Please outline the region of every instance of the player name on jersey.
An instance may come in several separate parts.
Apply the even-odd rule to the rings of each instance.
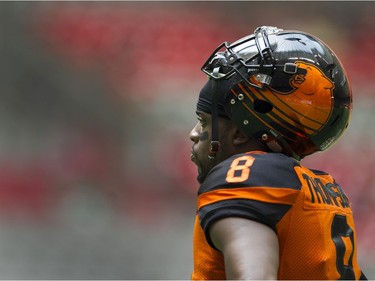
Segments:
[[[310,193],[311,197],[310,199],[312,204],[323,204],[335,206],[343,208],[349,208],[350,204],[347,197],[340,186],[335,182],[329,182],[325,181],[320,177],[312,177],[306,174],[302,174],[303,179],[305,180],[308,186]]]

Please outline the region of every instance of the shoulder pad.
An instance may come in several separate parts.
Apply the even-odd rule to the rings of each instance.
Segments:
[[[214,167],[209,173],[200,188],[198,194],[217,189],[227,188],[250,187],[290,188],[295,189],[300,189],[301,185],[298,177],[295,172],[294,167],[300,165],[297,161],[290,157],[277,153],[245,153],[235,155],[223,161]]]

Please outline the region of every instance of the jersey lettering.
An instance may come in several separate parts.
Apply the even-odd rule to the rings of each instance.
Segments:
[[[307,183],[311,196],[311,203],[325,204],[329,205],[333,205],[344,208],[349,208],[350,205],[347,197],[344,193],[341,187],[336,183],[330,183],[324,184],[320,178],[313,178],[305,174],[302,174],[303,178]]]

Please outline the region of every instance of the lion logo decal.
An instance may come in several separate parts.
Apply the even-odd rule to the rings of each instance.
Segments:
[[[276,126],[301,135],[312,135],[319,131],[329,119],[331,115],[333,106],[333,94],[334,84],[323,72],[314,65],[306,62],[298,61],[295,63],[300,71],[289,79],[289,90],[282,92],[276,90],[271,87],[266,87],[262,89],[248,88],[244,85],[239,85],[242,91],[249,99],[253,103],[257,100],[261,100],[269,102],[273,106],[272,110],[266,113],[262,118],[267,119],[274,124],[279,124]]]

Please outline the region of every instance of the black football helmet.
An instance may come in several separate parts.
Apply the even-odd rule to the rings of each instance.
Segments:
[[[248,135],[257,139],[274,152],[281,152],[299,160],[308,155],[328,149],[338,140],[348,126],[352,110],[352,93],[346,73],[338,58],[328,46],[316,37],[300,31],[284,30],[275,27],[263,26],[256,29],[254,33],[231,44],[224,42],[217,48],[202,67],[202,71],[219,84],[222,79],[229,87],[225,94],[225,110],[231,120]],[[217,140],[212,139],[213,148],[218,147]],[[212,112],[214,121],[216,111],[213,107]],[[217,137],[217,132],[213,132],[213,138]]]

